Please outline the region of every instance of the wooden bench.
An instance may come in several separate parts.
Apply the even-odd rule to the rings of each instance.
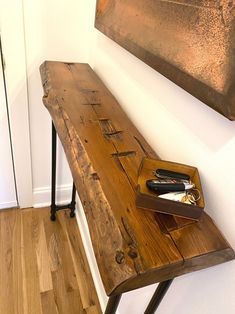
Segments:
[[[159,158],[126,115],[112,95],[88,64],[53,62],[45,61],[40,68],[45,95],[42,100],[49,111],[56,129],[64,148],[78,193],[83,205],[98,266],[106,293],[110,296],[106,313],[115,313],[122,293],[148,285],[161,282],[145,313],[153,313],[163,297],[173,278],[180,275],[205,268],[234,259],[235,253],[208,215],[204,213],[199,222],[138,209],[135,205],[135,193],[138,169],[143,157]]]

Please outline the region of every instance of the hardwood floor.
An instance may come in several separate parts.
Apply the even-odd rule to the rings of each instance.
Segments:
[[[68,211],[62,211],[58,212],[56,222],[51,222],[49,218],[49,208],[43,208],[41,209],[15,209],[5,210],[0,212],[0,314],[101,314],[101,310],[85,254],[79,230],[77,224],[76,219],[70,219]]]

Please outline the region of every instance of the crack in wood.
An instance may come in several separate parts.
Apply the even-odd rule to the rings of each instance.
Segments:
[[[71,72],[72,69],[71,68],[72,63],[64,63],[68,70]]]
[[[96,107],[98,106],[91,106],[91,107],[96,115],[98,115],[97,110],[96,112]]]
[[[204,3],[199,4],[187,3],[186,1],[178,0],[159,0],[162,2],[171,3],[176,5],[180,5],[190,7],[202,9],[218,9],[219,7],[219,5],[215,3],[214,5],[213,3],[207,4],[202,4]]]
[[[99,91],[93,90],[84,90],[84,95],[86,100],[88,104],[101,104],[101,99],[99,93]]]
[[[121,217],[121,221],[125,231],[126,233],[126,237],[124,234],[124,237],[126,241],[128,246],[130,247],[130,246],[134,248],[137,248],[137,241],[135,237],[135,235],[133,231],[129,225],[129,224],[126,218],[125,217]]]
[[[115,126],[112,123],[110,119],[104,118],[100,118],[102,119],[98,119],[100,126],[102,130],[103,135],[108,138],[110,137],[114,137],[118,139],[119,139],[119,135],[123,133],[123,131],[121,130],[116,130]]]
[[[126,174],[125,170],[119,158],[115,156],[111,156],[115,159],[114,160],[116,163],[119,169]]]
[[[139,274],[143,271],[143,267],[141,259],[141,257],[138,252],[138,243],[136,239],[135,235],[128,222],[126,218],[122,217],[121,216],[121,221],[125,232],[122,232],[122,230],[120,230],[122,234],[123,238],[126,242],[128,246],[128,251],[127,253],[133,262],[133,265],[135,270],[137,274]]]
[[[144,147],[140,140],[135,136],[133,136],[136,141],[140,147],[142,151],[143,151],[146,156],[146,157],[150,157],[149,154]]]
[[[47,81],[46,79],[42,84],[44,88],[46,86],[48,82]]]
[[[94,93],[92,94],[96,93],[100,93],[98,92],[100,91],[92,89],[80,88],[80,91],[84,93]]]
[[[115,131],[111,132],[108,132],[104,133],[104,135],[109,137],[112,136],[118,135],[124,132],[122,131]]]
[[[80,115],[80,118],[81,124],[85,125],[84,118],[84,117]]]
[[[164,222],[163,222],[158,214],[154,214],[154,217],[158,225],[161,232],[162,233],[165,235],[169,235],[169,233],[166,227]]]
[[[116,128],[115,127],[112,123],[110,119],[106,119],[102,118],[104,119],[98,119],[100,126],[102,130],[102,133],[105,134],[117,132]]]
[[[134,156],[136,155],[136,151],[125,151],[121,152],[118,152],[110,154],[113,156],[111,157],[118,157],[116,158],[121,157],[127,157]]]
[[[100,102],[94,103],[96,102],[87,102],[89,103],[84,103],[81,105],[90,106],[88,105],[93,106],[101,106],[101,103]]]
[[[65,64],[68,66],[75,65],[75,63],[73,62],[66,62]]]

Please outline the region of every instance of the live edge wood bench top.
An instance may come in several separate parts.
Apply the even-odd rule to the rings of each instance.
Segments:
[[[101,276],[107,295],[113,295],[172,278],[190,272],[208,267],[234,259],[234,252],[206,212],[198,223],[184,219],[139,209],[135,207],[135,192],[138,168],[143,157],[159,158],[126,115],[112,95],[88,64],[53,62],[45,61],[40,68],[45,95],[42,100],[50,113],[66,154],[75,184],[85,211],[94,251]]]

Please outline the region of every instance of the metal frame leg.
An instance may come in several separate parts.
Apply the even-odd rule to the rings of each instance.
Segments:
[[[51,214],[50,219],[53,221],[57,220],[56,219],[56,213],[58,210],[65,209],[69,208],[71,210],[70,215],[70,217],[74,217],[75,215],[76,201],[75,202],[76,194],[76,188],[74,183],[73,182],[72,197],[71,203],[64,205],[58,206],[60,205],[56,205],[56,161],[57,141],[57,137],[56,130],[52,121],[52,168],[51,187]]]
[[[122,294],[120,294],[113,296],[109,297],[108,303],[106,307],[105,314],[115,314],[119,304]]]
[[[151,300],[150,301],[148,306],[144,313],[145,314],[154,314],[161,302],[166,293],[170,286],[173,280],[174,279],[172,279],[162,282],[159,283],[155,292]]]
[[[50,217],[52,221],[56,220],[56,205],[55,200],[56,194],[55,196],[56,182],[56,160],[57,142],[57,137],[55,128],[53,122],[52,123],[52,168],[51,187],[51,217]]]
[[[74,217],[75,215],[75,210],[76,206],[75,208],[76,202],[75,200],[76,196],[76,188],[74,183],[73,182],[72,195],[72,200],[68,207],[71,209],[70,216],[70,217]]]

